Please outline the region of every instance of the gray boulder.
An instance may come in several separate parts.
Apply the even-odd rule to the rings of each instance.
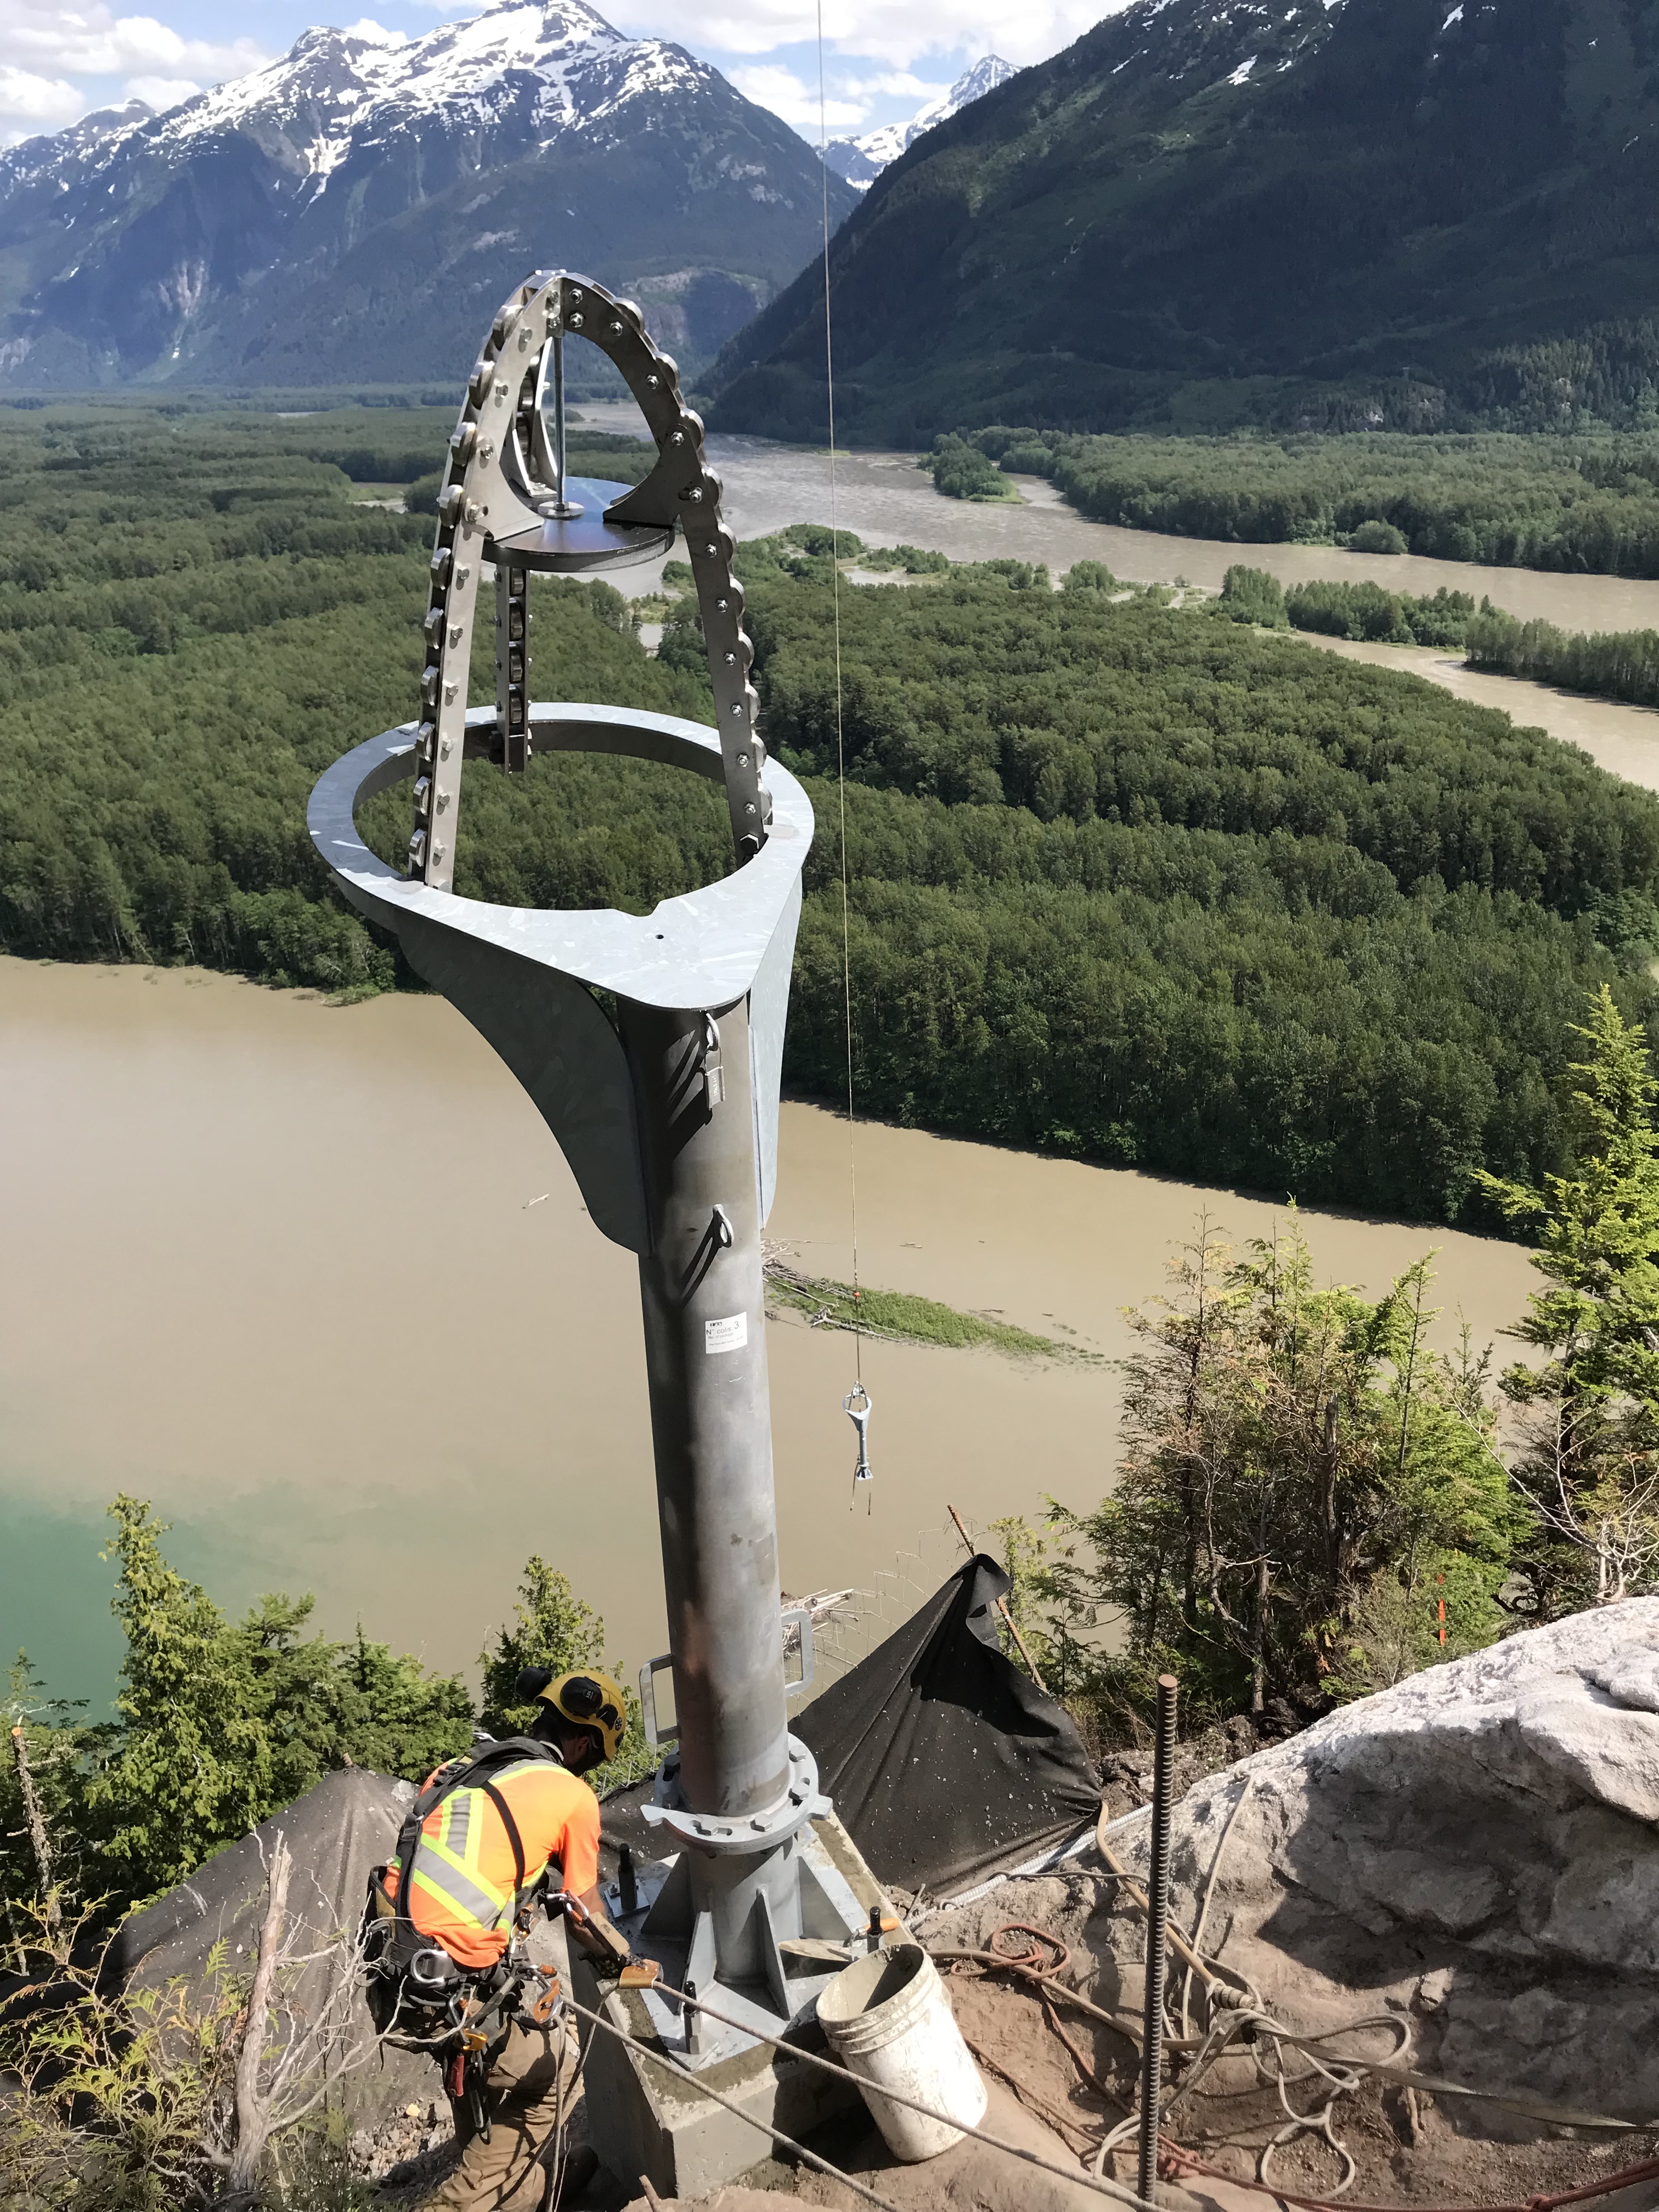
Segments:
[[[1659,1601],[1645,1597],[1577,1616],[1410,1677],[1200,1783],[1177,1805],[1174,1819],[1174,1911],[1188,1931],[1213,1877],[1202,1948],[1245,1978],[1291,2026],[1322,2028],[1363,2013],[1395,2012],[1413,2028],[1407,2064],[1474,2088],[1644,2122],[1659,2115]],[[1143,1938],[1138,1917],[1113,1906],[1113,1884],[1095,1882],[1090,1903],[1054,1881],[1008,1887],[952,1919],[965,1936],[1018,1914],[1064,1916],[1098,1961],[1095,1989],[1103,2002],[1137,2002]],[[1537,2131],[1487,2103],[1442,2100],[1454,2125],[1491,2136]],[[1115,1825],[1112,1847],[1127,1864],[1145,1869],[1151,1816],[1144,1810]]]

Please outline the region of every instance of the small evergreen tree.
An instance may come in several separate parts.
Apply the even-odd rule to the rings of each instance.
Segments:
[[[1535,1225],[1540,1241],[1532,1261],[1549,1286],[1533,1293],[1513,1334],[1544,1355],[1540,1364],[1513,1364],[1502,1377],[1503,1392],[1522,1416],[1522,1446],[1511,1473],[1529,1513],[1530,1532],[1513,1565],[1522,1588],[1515,1607],[1528,1620],[1548,1620],[1589,1603],[1613,1601],[1659,1581],[1659,1138],[1652,1123],[1656,1087],[1642,1031],[1625,1021],[1605,984],[1591,999],[1587,1023],[1574,1029],[1587,1050],[1570,1069],[1569,1132],[1574,1158],[1570,1173],[1546,1176],[1541,1192],[1483,1173],[1477,1180],[1510,1219]]]
[[[137,1898],[155,1894],[182,1879],[217,1848],[254,1826],[271,1808],[276,1762],[256,1686],[216,1605],[166,1563],[159,1544],[166,1526],[153,1520],[149,1504],[123,1494],[108,1509],[117,1529],[109,1548],[119,1568],[112,1608],[126,1639],[117,1704],[122,1723],[103,1733],[106,1754],[87,1785],[87,1803],[100,1828],[101,1852],[124,1888]]]
[[[1502,1621],[1493,1601],[1508,1562],[1511,1516],[1479,1364],[1447,1358],[1427,1346],[1429,1262],[1419,1261],[1375,1304],[1343,1287],[1316,1288],[1310,1254],[1293,1212],[1286,1230],[1236,1255],[1206,1227],[1174,1268],[1175,1294],[1133,1320],[1146,1347],[1129,1362],[1120,1479],[1114,1492],[1087,1516],[1054,1510],[1069,1541],[1048,1566],[1058,1674],[1105,1738],[1150,1705],[1154,1675],[1176,1671],[1194,1719],[1285,1704],[1304,1713],[1428,1660],[1492,1640]],[[1121,1621],[1123,1649],[1103,1658],[1081,1640],[1106,1615]],[[1448,1646],[1437,1642],[1440,1575],[1452,1582],[1458,1601]]]
[[[525,1732],[538,1715],[538,1702],[520,1700],[515,1691],[518,1675],[526,1667],[547,1667],[558,1674],[584,1667],[605,1668],[604,1620],[574,1591],[567,1576],[532,1554],[523,1569],[513,1626],[503,1627],[479,1655],[483,1678],[483,1726],[499,1738]],[[648,1771],[652,1764],[637,1699],[625,1688],[627,1725],[618,1756],[588,1777],[600,1792]],[[619,1669],[613,1664],[605,1669],[616,1678]]]
[[[474,1724],[471,1698],[460,1677],[429,1674],[419,1661],[367,1638],[360,1624],[355,1640],[339,1643],[318,1634],[301,1639],[316,1603],[309,1595],[294,1600],[277,1593],[260,1597],[230,1635],[253,1685],[253,1703],[270,1741],[273,1805],[292,1803],[331,1770],[355,1765],[417,1782],[471,1743]]]

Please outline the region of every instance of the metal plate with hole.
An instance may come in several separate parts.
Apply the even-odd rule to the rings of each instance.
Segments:
[[[567,481],[567,494],[583,511],[574,517],[544,516],[538,530],[520,531],[498,540],[486,537],[484,553],[491,561],[507,557],[514,564],[543,573],[571,574],[635,565],[654,558],[672,548],[675,527],[607,521],[604,510],[630,493],[633,487],[610,481],[573,477]]]

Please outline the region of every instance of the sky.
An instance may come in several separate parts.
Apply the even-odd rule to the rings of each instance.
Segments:
[[[164,108],[208,86],[257,68],[285,52],[302,31],[324,21],[375,36],[417,37],[444,20],[482,13],[482,0],[376,0],[371,16],[331,12],[306,0],[163,0],[160,15],[125,15],[88,0],[67,7],[46,0],[0,0],[0,143],[61,129],[91,110],[137,97]],[[852,134],[909,116],[988,52],[1021,67],[1059,51],[1111,9],[1110,0],[823,0],[827,124],[830,137]],[[662,0],[592,0],[623,32],[671,39],[717,67],[749,97],[772,109],[816,143],[819,121],[816,0],[712,0],[695,14]]]

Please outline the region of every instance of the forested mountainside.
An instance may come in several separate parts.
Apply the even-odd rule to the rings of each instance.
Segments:
[[[1648,0],[1139,0],[1058,56],[976,100],[884,171],[832,246],[838,428],[865,442],[917,445],[951,426],[1001,422],[1087,430],[1154,423],[1191,429],[1255,420],[1294,428],[1570,427],[1585,416],[1628,424],[1659,410],[1659,10]],[[714,374],[719,426],[799,438],[823,436],[826,415],[822,271],[805,273],[726,347]]]
[[[0,153],[0,388],[40,391],[141,382],[299,386],[460,379],[507,289],[538,265],[580,267],[641,302],[658,337],[694,369],[803,264],[821,237],[823,179],[818,158],[792,130],[676,45],[624,37],[581,0],[511,0],[398,46],[327,28],[307,32],[283,61],[158,115],[131,106]],[[853,190],[830,177],[832,218],[855,204]]]

